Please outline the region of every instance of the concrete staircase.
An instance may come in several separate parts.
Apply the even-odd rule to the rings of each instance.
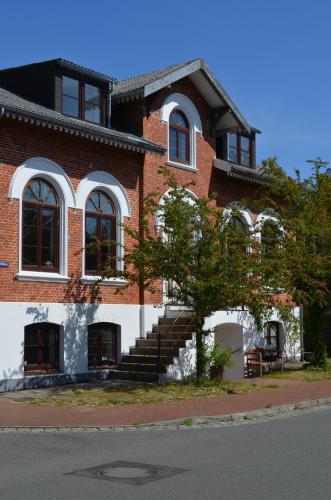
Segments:
[[[144,382],[159,382],[161,375],[167,372],[167,366],[173,364],[174,358],[179,356],[179,348],[186,348],[186,342],[192,339],[192,335],[195,329],[195,320],[191,313],[186,312],[179,316],[177,311],[176,315],[172,312],[170,317],[168,316],[160,317],[157,325],[153,325],[152,332],[148,333],[146,338],[142,339],[136,339],[136,345],[130,349],[130,353],[124,356],[116,369],[110,374],[110,378],[139,381]],[[160,359],[158,359],[158,342],[161,333],[160,344]]]

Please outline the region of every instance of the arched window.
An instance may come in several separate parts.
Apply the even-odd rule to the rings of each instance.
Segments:
[[[176,109],[171,113],[169,121],[169,159],[172,160],[186,163],[190,163],[190,146],[189,141],[190,133],[190,129],[188,121],[185,115],[180,111]]]
[[[85,244],[86,248],[85,255],[85,273],[89,275],[97,275],[101,274],[103,268],[107,265],[116,269],[116,212],[112,200],[105,192],[97,190],[92,192],[89,196],[86,203],[85,226]]]
[[[238,252],[241,254],[246,254],[248,249],[247,240],[249,236],[249,228],[245,220],[239,215],[232,215],[228,221],[229,227],[228,240],[227,238],[228,252],[238,256]]]
[[[275,221],[268,219],[263,223],[261,234],[261,240],[262,256],[272,256],[279,244],[281,233],[279,228]]]
[[[53,187],[45,180],[41,178],[33,178],[26,186],[23,194],[22,221],[22,264],[23,269],[52,272],[59,272],[59,204],[58,197]]]
[[[24,368],[25,372],[51,371],[59,369],[59,325],[48,323],[38,323],[34,324],[31,324],[25,327],[24,336]]]
[[[116,365],[117,363],[117,325],[110,323],[96,323],[88,326],[88,368],[104,368]]]

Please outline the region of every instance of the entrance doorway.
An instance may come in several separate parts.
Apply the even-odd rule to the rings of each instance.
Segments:
[[[215,335],[214,340],[215,344],[220,343],[222,347],[230,347],[233,352],[232,358],[234,365],[230,367],[226,367],[224,370],[224,380],[238,380],[244,378],[244,365],[243,342],[243,328],[241,325],[234,323],[225,323],[217,326],[215,329]]]

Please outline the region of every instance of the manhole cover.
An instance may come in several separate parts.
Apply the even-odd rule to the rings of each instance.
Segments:
[[[155,471],[141,467],[119,466],[108,467],[101,469],[97,472],[97,476],[98,475],[104,476],[116,479],[117,478],[145,478],[150,476],[156,473]]]
[[[115,481],[138,485],[184,472],[184,469],[162,466],[130,462],[118,461],[107,464],[101,465],[97,467],[81,470],[74,471],[72,474],[106,480]]]

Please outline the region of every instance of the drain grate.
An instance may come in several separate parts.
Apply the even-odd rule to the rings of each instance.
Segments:
[[[185,472],[185,469],[175,468],[171,467],[131,462],[117,461],[107,464],[106,464],[91,468],[73,471],[72,474],[82,476],[106,480],[138,485],[144,484],[156,480],[161,479],[184,472]]]

